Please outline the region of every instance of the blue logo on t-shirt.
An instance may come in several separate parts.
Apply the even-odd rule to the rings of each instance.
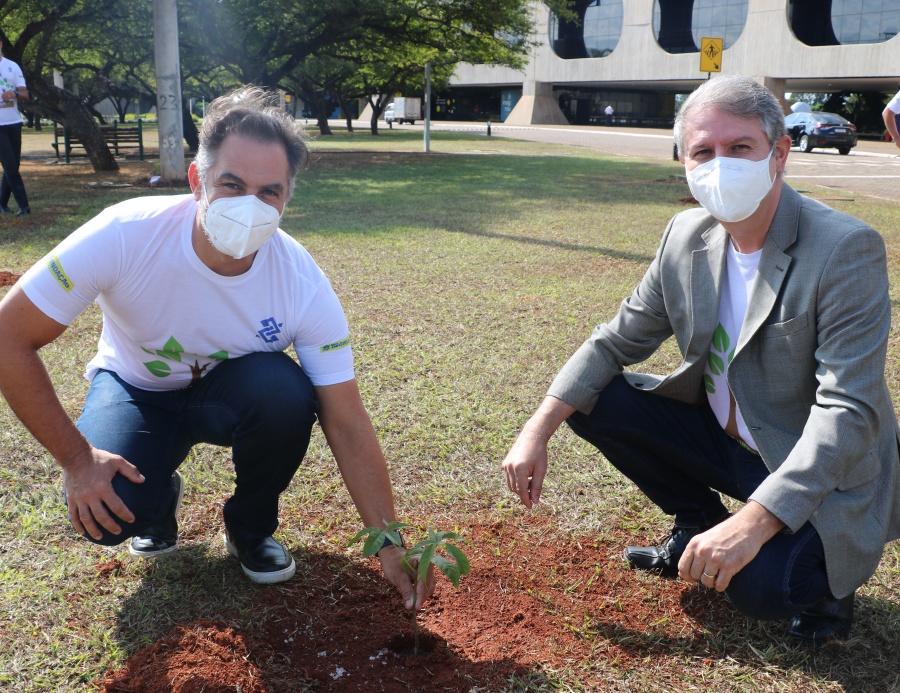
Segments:
[[[270,317],[260,321],[263,329],[259,330],[257,334],[264,342],[271,343],[278,341],[283,323],[278,323],[274,317]]]

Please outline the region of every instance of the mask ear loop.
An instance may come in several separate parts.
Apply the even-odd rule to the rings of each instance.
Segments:
[[[206,187],[206,180],[205,176],[199,176],[200,180],[201,194],[201,200],[199,201],[200,207],[200,216],[201,226],[209,239],[209,231],[207,225],[207,217],[210,205],[208,198],[208,195]]]

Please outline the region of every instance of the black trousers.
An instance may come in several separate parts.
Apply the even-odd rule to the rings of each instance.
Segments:
[[[20,209],[28,207],[28,200],[23,180],[19,172],[21,155],[22,133],[22,123],[0,126],[0,163],[3,169],[2,181],[0,179],[0,206],[7,207],[10,197],[14,197]]]

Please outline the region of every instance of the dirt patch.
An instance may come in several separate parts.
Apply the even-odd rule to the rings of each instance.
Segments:
[[[0,287],[11,286],[20,278],[20,276],[7,271],[0,271]]]
[[[267,689],[261,681],[259,673],[247,659],[248,654],[243,635],[223,624],[211,622],[200,622],[179,627],[168,637],[143,650],[130,660],[123,671],[106,679],[103,690],[109,693],[126,693],[136,691],[147,693],[232,693],[237,690],[246,693],[264,693]]]
[[[420,615],[422,644],[430,654],[416,657],[409,652],[412,616],[402,611],[394,591],[380,576],[376,561],[348,561],[339,555],[297,552],[298,576],[284,586],[261,588],[254,607],[267,615],[261,627],[247,631],[220,623],[201,622],[179,626],[152,646],[133,655],[119,672],[110,672],[100,686],[108,693],[237,690],[270,693],[282,691],[384,692],[491,691],[501,689],[510,674],[535,677],[600,657],[612,658],[624,669],[640,668],[648,654],[679,667],[685,656],[709,654],[707,634],[734,616],[733,611],[722,596],[678,582],[634,573],[621,560],[622,545],[635,538],[624,536],[601,542],[589,537],[560,538],[541,530],[541,518],[530,518],[516,528],[500,523],[459,528],[468,539],[472,571],[457,591],[441,576],[435,595]],[[603,685],[586,674],[581,683]]]

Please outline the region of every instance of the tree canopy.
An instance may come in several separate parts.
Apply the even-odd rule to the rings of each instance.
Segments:
[[[388,98],[399,90],[422,90],[424,64],[431,63],[436,84],[447,82],[455,66],[464,61],[522,67],[526,61],[533,24],[531,0],[368,0],[364,3],[349,3],[344,0],[178,0],[179,38],[184,99],[209,100],[236,85],[251,83],[299,94],[318,112],[361,98],[368,99],[375,113],[371,130],[377,134],[377,120]],[[100,135],[96,105],[110,98],[122,120],[131,102],[155,103],[152,5],[148,2],[122,2],[118,0],[0,0],[0,33],[6,55],[23,67],[33,99],[25,107],[32,113],[65,125],[82,141],[96,170],[114,170],[118,167]],[[570,13],[571,0],[545,0],[556,14]],[[54,87],[53,70],[64,76],[64,88]]]

